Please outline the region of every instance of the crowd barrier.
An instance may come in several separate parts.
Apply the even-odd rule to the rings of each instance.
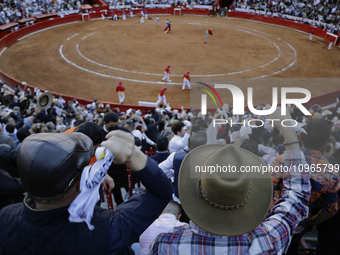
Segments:
[[[57,16],[52,19],[39,22],[33,25],[21,28],[17,31],[6,34],[0,34],[0,37],[3,36],[0,40],[0,57],[4,51],[19,40],[32,33],[51,27],[74,22],[78,22],[82,20],[82,14],[73,14],[61,18]],[[273,18],[237,12],[229,12],[228,15],[232,18],[237,18],[256,21],[283,26],[290,28],[295,29],[309,33],[313,28],[314,34],[315,35],[325,39],[327,32],[321,29],[298,23],[278,18]],[[336,91],[328,94],[315,97],[313,97],[307,105],[314,104],[318,104],[322,106],[328,105],[335,102],[336,98],[340,93],[340,89]],[[124,105],[107,102],[99,102],[105,104],[110,104],[111,108],[118,107],[123,111],[125,111],[131,108],[139,109],[144,113],[151,109],[151,107],[138,106],[134,105]],[[0,70],[0,78],[9,86],[13,88],[18,84],[21,84],[21,81],[16,80]],[[208,15],[210,11],[205,9],[204,10],[194,9],[181,9],[181,14]],[[101,18],[102,12],[100,11],[108,10],[108,6],[104,7],[93,7],[94,12],[89,13],[91,19]],[[173,14],[173,7],[166,9],[147,9],[149,14]],[[86,99],[68,95],[62,95],[65,100],[69,100],[76,98],[81,105],[91,104],[93,99]],[[211,112],[215,112],[213,108],[206,109]],[[139,10],[134,10],[134,14],[138,14]],[[32,90],[35,86],[28,85]],[[58,94],[50,91],[55,95],[60,95]],[[122,10],[118,11],[122,15]],[[108,11],[106,15],[111,15]],[[172,109],[180,109],[175,107]],[[41,91],[45,91],[42,88]]]

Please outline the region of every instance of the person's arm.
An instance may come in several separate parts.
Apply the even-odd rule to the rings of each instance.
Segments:
[[[112,131],[106,136],[107,140],[101,144],[110,150],[114,156],[114,163],[121,164],[125,163],[131,170],[135,172],[138,178],[140,179],[146,190],[132,196],[129,200],[118,206],[110,222],[110,233],[108,238],[109,244],[109,253],[113,253],[117,254],[135,241],[145,230],[161,213],[170,200],[172,193],[172,186],[168,179],[158,166],[156,162],[148,157],[135,147],[133,135],[122,131]]]
[[[313,216],[309,221],[309,225],[317,225],[329,219],[337,213],[338,211],[337,204],[338,206],[338,197],[339,183],[337,179],[337,175],[333,175],[330,179],[332,180],[333,186],[332,188],[331,183],[328,192],[325,192],[323,196],[322,197],[321,208],[316,215]]]
[[[24,123],[19,113],[18,115],[17,113],[16,118],[15,128],[19,130],[24,124]]]
[[[317,225],[329,219],[335,215],[332,215],[326,213],[326,212],[321,209],[320,209],[317,214],[310,218],[309,223],[309,224],[313,225]]]
[[[288,112],[286,116],[282,116],[278,111],[282,110],[279,107],[270,117],[272,119],[279,119],[280,121],[274,122],[275,127],[281,130],[284,136],[285,143],[291,143],[290,145],[286,145],[286,150],[284,153],[284,162],[287,170],[283,175],[283,185],[284,187],[281,194],[281,197],[276,204],[270,211],[266,219],[262,224],[270,235],[272,242],[275,247],[278,254],[285,253],[296,228],[299,223],[308,216],[309,210],[307,204],[309,200],[311,192],[310,175],[307,171],[300,172],[295,170],[307,163],[304,154],[300,150],[299,143],[293,143],[298,140],[295,129],[291,127],[282,127],[280,123],[283,119],[287,119],[291,118]]]
[[[154,146],[155,144],[155,142],[154,142],[150,139],[147,137],[145,133],[142,134],[146,141],[149,145]]]
[[[37,108],[35,108],[35,112],[27,119],[24,122],[24,126],[29,126],[27,127],[32,128],[32,126],[34,122],[35,119],[40,112],[40,110],[37,106]]]
[[[172,177],[174,177],[173,163],[174,157],[176,152],[172,152],[167,158],[167,159],[160,163],[158,166],[166,175],[169,179]]]
[[[262,145],[263,144],[258,144],[258,151],[260,155],[262,155],[263,160],[264,160],[267,165],[272,165],[272,164],[279,155],[277,151],[274,148]]]
[[[159,113],[157,121],[153,124],[151,125],[157,127],[161,122],[163,117],[163,116],[164,115],[160,114]]]

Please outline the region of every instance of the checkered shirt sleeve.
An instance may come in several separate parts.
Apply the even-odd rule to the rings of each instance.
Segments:
[[[200,228],[193,221],[188,225],[174,228],[167,233],[160,234],[151,245],[149,254],[169,254],[173,255],[178,254],[214,255],[221,254],[252,254],[265,255],[274,254],[284,254],[290,242],[296,227],[300,221],[307,217],[308,213],[308,206],[306,206],[310,196],[310,192],[311,188],[309,178],[309,173],[293,171],[300,164],[306,164],[305,155],[300,151],[286,151],[284,157],[286,166],[291,166],[289,172],[285,173],[283,194],[277,204],[271,209],[266,218],[260,225],[253,230],[245,234],[238,236],[221,236],[212,234]]]

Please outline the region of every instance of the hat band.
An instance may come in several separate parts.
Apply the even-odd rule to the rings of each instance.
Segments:
[[[224,210],[230,210],[237,209],[245,205],[248,201],[249,200],[252,188],[252,183],[251,179],[250,182],[247,196],[244,201],[238,204],[234,205],[221,205],[216,203],[212,201],[207,197],[205,195],[202,189],[201,182],[201,178],[199,178],[197,182],[196,190],[199,197],[202,198],[212,206],[213,206],[216,208],[218,208]]]

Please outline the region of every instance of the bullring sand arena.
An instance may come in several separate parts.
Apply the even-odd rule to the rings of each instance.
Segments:
[[[139,17],[130,18],[126,21],[94,20],[63,25],[55,27],[29,35],[13,45],[1,55],[0,69],[14,78],[40,88],[62,94],[108,102],[116,95],[115,88],[119,80],[123,81],[126,92],[125,104],[137,105],[139,101],[156,102],[159,90],[165,85],[169,87],[166,94],[171,106],[190,107],[190,91],[182,91],[182,76],[187,70],[191,70],[192,96],[197,92],[195,81],[211,84],[220,83],[236,84],[246,95],[246,87],[253,87],[255,102],[272,103],[272,87],[301,87],[309,89],[313,97],[337,90],[340,86],[337,78],[340,78],[340,49],[334,45],[331,50],[327,50],[328,43],[320,38],[315,38],[315,42],[310,41],[307,34],[286,28],[244,20],[196,16],[184,16],[160,15],[160,27],[156,26],[155,15],[151,15],[152,20],[146,20],[144,24],[139,24]],[[171,84],[165,83],[162,79],[166,65],[171,65]],[[173,34],[164,34],[163,29],[167,17],[171,20]],[[208,43],[204,44],[206,28],[213,30],[213,36],[209,37]],[[226,95],[223,102],[230,102],[232,95]],[[117,96],[112,102],[118,103]],[[191,101],[192,106],[196,103]]]

